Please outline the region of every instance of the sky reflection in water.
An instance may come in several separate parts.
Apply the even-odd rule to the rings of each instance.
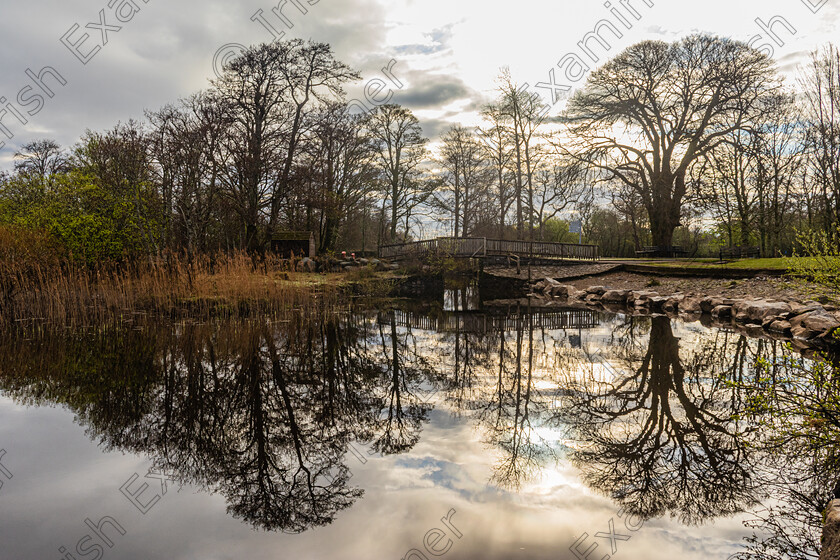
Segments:
[[[84,523],[110,516],[126,533],[108,527],[114,546],[101,545],[104,558],[305,558],[322,559],[403,558],[412,549],[424,551],[424,535],[439,528],[437,545],[449,558],[574,558],[568,547],[587,532],[579,551],[597,543],[593,558],[610,553],[610,539],[594,537],[615,527],[618,558],[725,558],[742,549],[742,538],[752,532],[741,523],[764,497],[758,482],[767,462],[748,450],[750,426],[731,417],[743,407],[743,396],[724,381],[743,381],[753,375],[756,355],[778,359],[786,353],[781,344],[668,319],[603,315],[591,311],[519,309],[498,313],[407,312],[329,313],[315,321],[296,314],[283,321],[160,326],[21,337],[0,344],[0,449],[8,450],[3,462],[15,475],[0,490],[0,540],[3,558],[62,558],[61,546],[78,558],[93,558],[92,539],[76,546],[91,531]],[[148,483],[138,499],[145,504],[160,495],[144,514],[126,498]],[[144,477],[151,469],[177,479],[177,483]],[[638,530],[629,531],[624,520],[633,519]],[[454,531],[441,521],[449,512]]]

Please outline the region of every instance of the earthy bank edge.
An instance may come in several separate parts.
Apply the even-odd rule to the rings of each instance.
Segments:
[[[679,314],[691,320],[706,315],[718,322],[743,325],[751,334],[766,334],[779,338],[792,340],[794,346],[802,349],[814,346],[832,346],[836,344],[835,334],[840,328],[840,311],[834,306],[811,301],[802,302],[783,299],[735,298],[678,293],[665,296],[655,291],[643,290],[609,289],[603,286],[593,286],[580,290],[573,286],[564,284],[552,278],[545,278],[530,285],[533,296],[572,302],[579,302],[589,306],[603,306],[643,313]]]

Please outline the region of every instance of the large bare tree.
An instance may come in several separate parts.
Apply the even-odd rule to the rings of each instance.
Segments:
[[[779,80],[769,57],[741,42],[707,35],[693,35],[677,42],[645,41],[632,46],[591,74],[584,88],[573,95],[566,113],[569,136],[568,151],[588,164],[604,170],[639,193],[649,216],[653,241],[657,246],[671,246],[674,231],[680,222],[684,202],[689,186],[687,178],[692,167],[738,130],[752,130],[753,123],[761,122],[767,107],[761,100],[779,88]]]
[[[315,102],[342,95],[342,84],[359,78],[358,74],[334,58],[329,44],[293,40],[259,45],[248,49],[226,66],[223,76],[214,82],[215,89],[235,108],[234,132],[227,142],[230,164],[224,177],[229,195],[244,222],[246,243],[249,250],[259,249],[269,240],[278,223],[280,210],[285,197],[290,191],[290,177],[299,145],[307,112]],[[268,217],[265,239],[259,239],[259,225],[267,210]]]
[[[505,68],[498,79],[498,90],[500,94],[498,106],[509,127],[507,136],[512,144],[511,150],[515,184],[515,194],[517,239],[523,239],[525,230],[525,213],[527,210],[529,237],[533,236],[534,222],[534,175],[539,159],[538,130],[545,120],[546,108],[539,95],[529,93],[512,78],[509,69]]]
[[[168,105],[155,112],[146,112],[152,127],[150,149],[159,190],[166,209],[165,224],[167,242],[170,248],[184,248],[189,259],[197,252],[205,252],[211,248],[209,236],[214,224],[221,219],[218,207],[219,191],[219,177],[224,163],[219,152],[224,139],[228,134],[232,116],[229,105],[212,91],[205,91],[182,100],[176,105]]]
[[[54,175],[68,170],[70,166],[67,154],[61,148],[58,143],[50,139],[27,142],[14,155],[15,162],[14,167],[17,172],[31,175],[40,179],[46,188],[51,188]]]
[[[316,116],[306,148],[309,157],[305,161],[314,177],[316,190],[312,195],[313,202],[321,211],[319,226],[320,253],[335,250],[338,242],[340,226],[350,214],[361,207],[367,194],[371,192],[375,183],[374,159],[376,146],[365,124],[367,116],[351,114],[347,103],[337,102],[326,105]]]
[[[488,104],[482,111],[482,116],[488,124],[487,128],[479,130],[482,141],[482,145],[494,169],[496,181],[496,207],[498,214],[498,239],[504,239],[507,215],[513,202],[514,192],[513,180],[509,169],[509,165],[513,156],[513,151],[510,145],[507,123],[507,117],[498,104]]]

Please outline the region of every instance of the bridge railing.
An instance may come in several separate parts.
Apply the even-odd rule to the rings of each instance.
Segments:
[[[488,254],[515,254],[521,256],[531,256],[543,258],[573,259],[580,260],[597,260],[599,256],[599,247],[595,245],[584,245],[531,241],[488,240]]]
[[[414,256],[418,257],[430,253],[439,253],[459,257],[484,257],[490,255],[514,255],[522,257],[549,258],[577,260],[599,260],[599,248],[595,245],[581,245],[532,241],[516,241],[481,238],[463,238],[444,237],[435,239],[401,244],[379,246],[380,258],[390,259]]]

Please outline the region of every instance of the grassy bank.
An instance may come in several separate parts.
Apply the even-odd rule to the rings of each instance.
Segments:
[[[773,258],[761,258],[759,259],[742,259],[722,262],[716,259],[678,259],[663,261],[652,261],[648,259],[623,259],[619,262],[623,262],[653,267],[686,270],[706,271],[713,270],[743,270],[747,271],[762,270],[770,270],[785,273],[790,267],[793,261],[802,261],[807,259]],[[606,258],[603,262],[610,262]]]

